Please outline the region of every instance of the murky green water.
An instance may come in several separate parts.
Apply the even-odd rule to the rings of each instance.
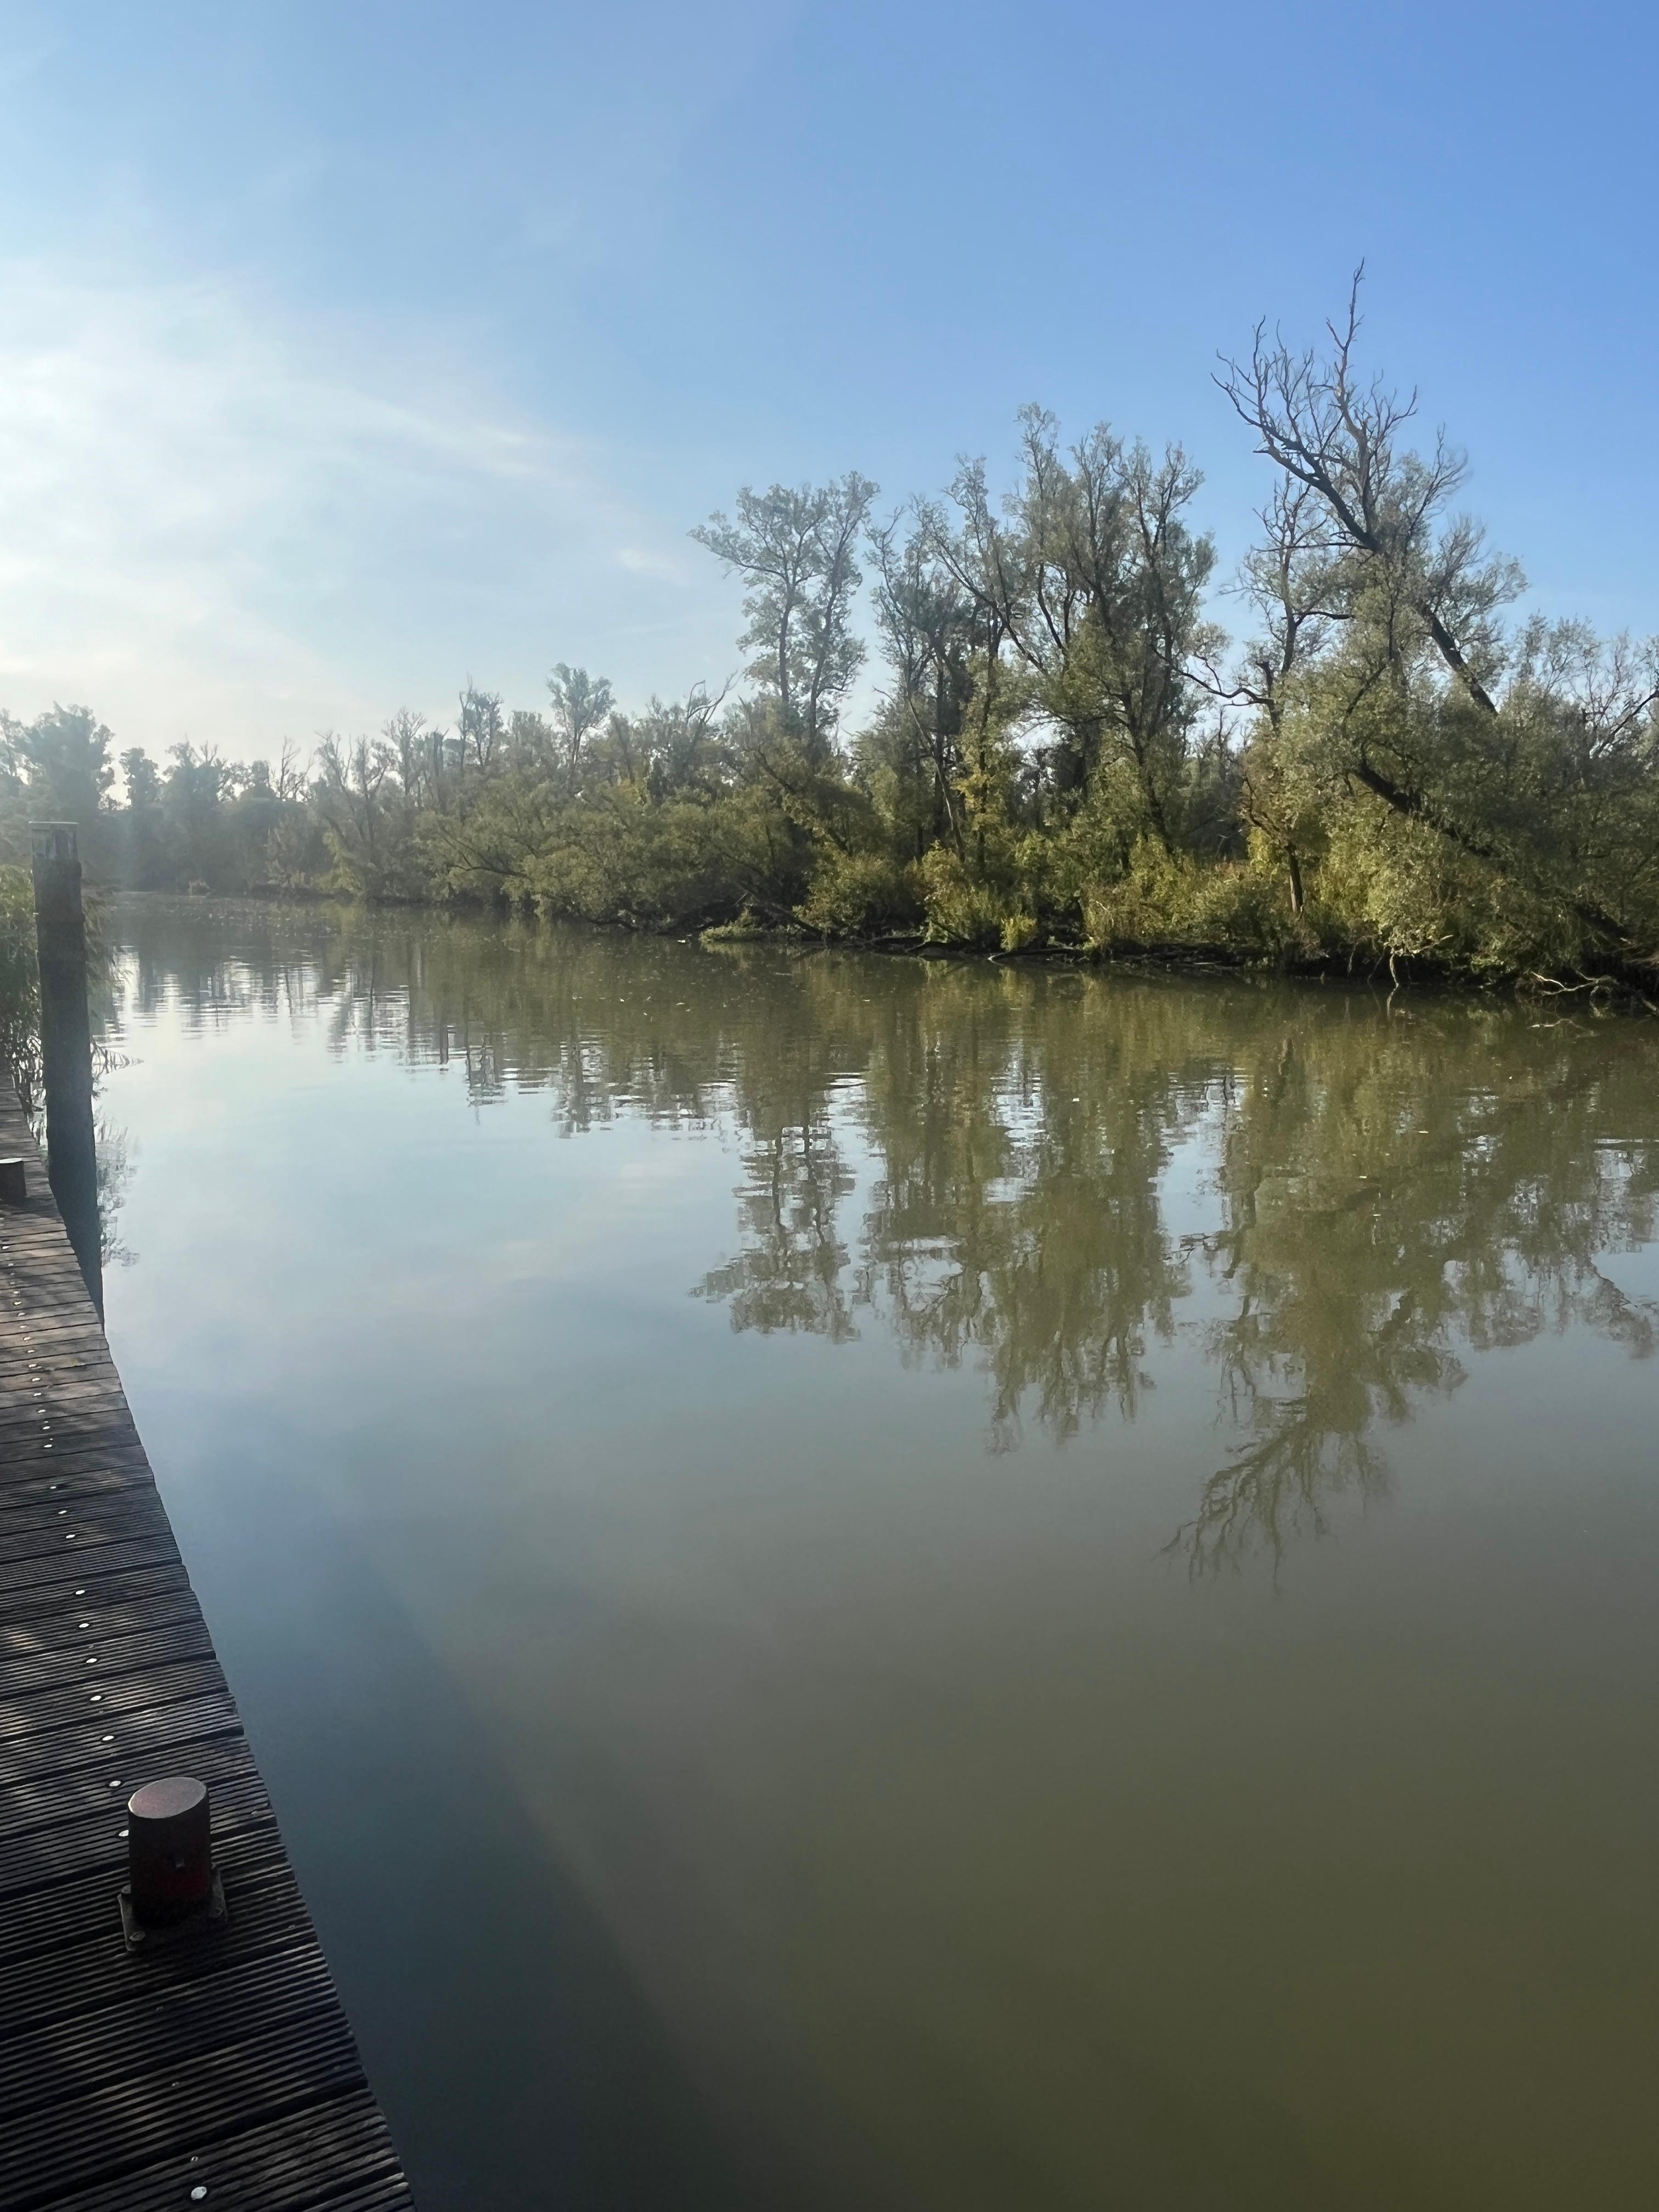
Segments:
[[[927,2212],[1646,2207],[1659,2160],[1650,2047],[1659,1993],[1658,1025],[1325,990],[949,966],[184,903],[125,908],[112,1121],[129,1146],[108,1320],[116,1354],[368,2061],[428,2212],[547,2207]]]

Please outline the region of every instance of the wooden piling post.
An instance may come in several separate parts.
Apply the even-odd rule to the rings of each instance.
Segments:
[[[76,824],[66,823],[30,823],[36,925],[49,1180],[82,1273],[101,1320],[103,1307],[85,927]]]

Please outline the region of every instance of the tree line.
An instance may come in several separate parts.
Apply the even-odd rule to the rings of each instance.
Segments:
[[[1217,382],[1273,476],[1252,550],[1231,585],[1218,586],[1215,545],[1193,519],[1200,475],[1178,446],[1158,454],[1103,424],[1068,444],[1050,414],[1025,410],[1010,483],[996,488],[982,460],[963,463],[945,493],[880,516],[878,487],[854,471],[824,486],[749,490],[691,534],[744,586],[741,677],[625,710],[604,678],[559,663],[536,706],[517,708],[469,681],[451,723],[400,709],[375,737],[323,735],[313,755],[242,765],[185,743],[161,767],[77,707],[0,726],[0,839],[43,811],[79,821],[93,871],[135,888],[332,891],[367,900],[465,901],[644,927],[773,928],[997,951],[1185,948],[1292,966],[1346,963],[1646,987],[1659,940],[1659,649],[1518,609],[1525,579],[1456,506],[1466,462],[1441,436],[1413,441],[1416,402],[1359,366],[1358,277],[1343,313],[1304,351],[1261,326]],[[874,710],[854,721],[848,705],[871,648],[857,623],[867,604],[881,672]]]

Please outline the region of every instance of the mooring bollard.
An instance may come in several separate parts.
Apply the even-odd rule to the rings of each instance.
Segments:
[[[210,1802],[207,1786],[194,1777],[172,1776],[147,1784],[134,1792],[127,1805],[129,1882],[120,1895],[129,1948],[183,1934],[205,1932],[227,1917],[222,1887],[212,1864]]]
[[[0,1202],[19,1206],[27,1200],[26,1162],[20,1157],[0,1158]]]
[[[49,1180],[82,1274],[101,1320],[103,1306],[84,917],[76,824],[65,823],[29,823],[35,906]]]

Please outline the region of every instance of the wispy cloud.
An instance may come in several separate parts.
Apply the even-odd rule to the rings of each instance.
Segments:
[[[0,269],[0,703],[27,714],[55,697],[88,701],[130,742],[162,747],[189,733],[246,755],[322,726],[367,727],[403,700],[441,711],[465,670],[528,699],[553,658],[580,658],[615,634],[619,611],[659,642],[665,665],[608,671],[627,691],[682,684],[723,650],[724,612],[684,556],[678,522],[646,514],[615,489],[599,454],[581,440],[526,419],[416,333],[318,326],[298,331],[235,284],[114,283],[18,264]]]

